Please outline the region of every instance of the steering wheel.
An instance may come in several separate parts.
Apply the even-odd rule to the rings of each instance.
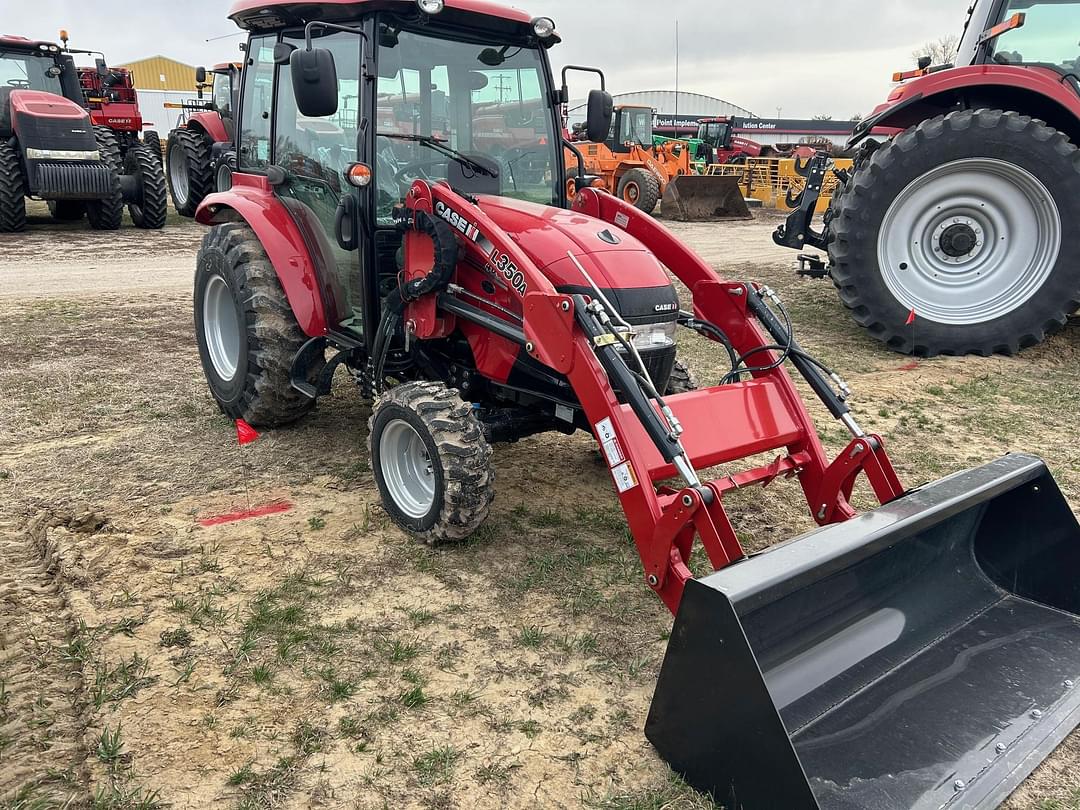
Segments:
[[[416,180],[420,179],[429,182],[435,181],[427,170],[445,165],[448,159],[421,160],[407,163],[398,168],[394,176],[395,181],[401,186],[409,186]]]
[[[529,145],[511,147],[498,158],[508,170],[516,191],[519,177],[525,182],[538,182],[537,177],[542,179],[543,169],[531,170],[524,166],[519,166],[518,163],[531,155],[543,155],[547,148],[539,142]]]
[[[22,79],[11,79],[7,81],[7,85],[20,89],[27,89],[31,88],[31,84],[28,80]]]

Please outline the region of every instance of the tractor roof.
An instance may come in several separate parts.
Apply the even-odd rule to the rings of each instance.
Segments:
[[[24,37],[4,34],[6,35],[0,35],[0,48],[11,50],[40,51],[50,51],[57,54],[61,49],[57,44],[52,42],[31,40]]]
[[[349,18],[379,10],[402,10],[416,7],[416,0],[236,0],[228,17],[245,29],[271,29],[317,19],[330,21]],[[515,23],[529,24],[533,18],[524,11],[487,0],[446,0],[445,7],[449,10],[487,16]]]

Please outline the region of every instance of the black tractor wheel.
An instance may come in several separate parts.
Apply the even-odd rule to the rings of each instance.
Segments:
[[[457,391],[435,382],[416,382],[398,386],[383,395],[375,404],[370,422],[369,446],[375,478],[385,509],[398,526],[430,545],[465,539],[475,531],[487,516],[494,494],[494,472],[491,466],[491,449],[471,406],[463,401]]]
[[[291,386],[291,365],[306,339],[296,320],[271,263],[254,232],[246,224],[228,223],[213,227],[205,237],[198,255],[194,289],[194,304],[196,335],[202,364],[211,393],[223,412],[233,419],[243,419],[255,426],[274,427],[292,423],[307,414],[316,404]],[[316,383],[325,363],[316,361],[309,369],[308,382]]]
[[[25,191],[20,161],[18,153],[9,143],[0,141],[0,233],[22,232],[26,226]]]
[[[157,158],[159,163],[163,163],[164,157],[160,135],[155,131],[149,130],[143,133],[142,144],[152,152]]]
[[[658,204],[660,197],[660,183],[652,173],[644,169],[636,168],[628,171],[621,177],[618,183],[617,194],[621,199],[646,213],[651,214]]]
[[[182,216],[193,217],[200,203],[214,188],[214,177],[211,161],[211,142],[200,132],[184,129],[173,130],[169,138],[166,156],[166,172],[169,190],[175,207]]]
[[[99,152],[102,159],[112,170],[114,191],[112,195],[103,199],[85,202],[87,218],[92,229],[99,230],[118,230],[122,224],[124,203],[120,185],[120,176],[123,172],[123,161],[118,141],[114,132],[103,125],[94,127]]]
[[[697,390],[699,386],[697,381],[694,375],[687,365],[681,361],[677,360],[674,365],[672,371],[665,393],[669,395],[675,395]]]
[[[959,111],[922,122],[877,149],[845,188],[830,219],[832,278],[855,320],[895,351],[923,356],[1012,354],[1038,343],[1065,324],[1068,316],[1080,307],[1080,230],[1072,226],[1080,219],[1080,154],[1066,136],[1037,120],[1012,112],[983,109]]]
[[[49,200],[47,203],[52,218],[59,222],[75,222],[81,220],[86,214],[86,207],[84,202],[73,200]]]
[[[162,164],[156,155],[146,146],[134,146],[128,150],[124,160],[124,174],[135,178],[135,196],[128,204],[129,212],[133,223],[136,227],[144,229],[160,229],[165,226],[168,212],[168,197]]]

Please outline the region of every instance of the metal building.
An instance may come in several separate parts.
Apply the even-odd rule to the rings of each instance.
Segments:
[[[729,101],[702,94],[664,90],[649,90],[614,95],[615,105],[636,105],[652,107],[655,111],[654,128],[658,134],[684,133],[688,131],[696,132],[698,118],[719,116],[755,118],[752,112]],[[569,118],[571,125],[585,119],[586,101],[582,99],[569,103]]]

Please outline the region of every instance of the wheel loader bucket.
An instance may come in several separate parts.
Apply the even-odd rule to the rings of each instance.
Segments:
[[[724,176],[682,175],[672,179],[665,189],[661,203],[661,217],[668,219],[687,222],[727,220],[744,220],[753,219],[736,177]]]
[[[1080,527],[1050,473],[1038,458],[1017,455],[945,479],[847,523],[825,528],[686,585],[645,731],[664,759],[694,787],[711,793],[728,810],[875,810],[997,807],[1080,721]]]

